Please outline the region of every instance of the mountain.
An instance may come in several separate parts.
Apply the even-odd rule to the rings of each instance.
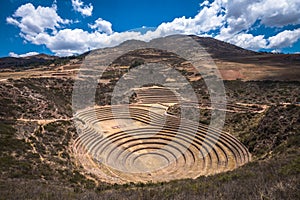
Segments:
[[[8,57],[0,58],[0,69],[2,68],[23,67],[27,67],[31,65],[34,66],[41,65],[45,64],[50,63],[55,60],[59,58],[60,57],[43,54],[39,54],[37,55],[30,56],[24,57],[18,57],[20,58],[12,57]]]
[[[300,80],[300,54],[277,54],[256,52],[244,49],[234,45],[208,37],[189,36],[197,42],[209,55],[220,72],[223,80],[234,80],[238,79],[245,80]],[[30,68],[38,69],[36,73],[40,74],[38,71],[39,66],[54,66],[68,65],[62,69],[74,69],[80,67],[84,58],[92,52],[105,51],[111,48],[105,48],[107,49],[94,50],[77,56],[65,57],[59,57],[42,54],[21,58],[16,58],[10,57],[0,58],[0,69],[5,70],[16,70],[20,71]],[[120,44],[121,47],[126,48],[133,45],[141,48],[127,53],[114,60],[113,64],[117,66],[130,66],[150,62],[164,62],[169,64],[172,66],[180,66],[186,69],[188,69],[184,59],[174,53],[156,49],[142,48],[147,43],[135,40],[131,40]],[[181,40],[173,36],[173,40],[180,45]],[[65,72],[60,70],[59,72],[53,72],[56,74],[65,74]],[[74,58],[76,61],[74,64]]]
[[[208,37],[189,36],[200,44],[200,48],[203,47],[206,52],[202,51],[203,55],[209,55],[220,72],[223,80],[237,80],[235,79],[247,80],[300,80],[300,54],[277,54],[256,52],[244,49],[234,45]],[[174,66],[182,65],[185,68],[189,66],[184,62],[185,60],[174,53],[158,49],[151,49],[138,49],[125,54],[116,59],[113,63],[122,66],[126,65],[129,66],[137,63],[158,62],[164,62]],[[127,41],[120,45],[127,47],[131,45],[139,46],[143,46],[143,42],[137,41]],[[177,42],[179,47],[181,42],[179,38],[174,37],[175,43]]]
[[[219,59],[226,59],[231,58],[238,57],[255,56],[260,55],[262,54],[254,51],[248,50],[247,50],[232,44],[215,39],[210,37],[206,37],[190,36],[192,38],[196,41],[203,47],[204,47],[207,52],[214,58]]]
[[[260,70],[264,71],[263,66],[269,67],[273,67],[276,72],[275,68],[278,67],[288,69],[285,71],[297,71],[298,74],[300,63],[300,54],[277,54],[257,52],[244,49],[235,45],[212,38],[208,37],[200,37],[192,35],[190,37],[200,44],[212,58],[215,62],[220,70],[226,70],[226,68],[235,68],[236,63],[238,63],[237,70],[240,71],[245,69],[247,72],[247,65],[251,64],[250,68],[256,68],[253,70]],[[69,59],[77,58],[81,60],[90,53],[89,51],[83,54],[78,56],[65,57],[65,58],[43,54],[19,58],[9,57],[0,58],[0,69],[6,68],[32,67],[40,65],[48,65],[52,63],[57,63],[63,60],[65,64]],[[136,54],[136,59],[140,58],[149,60],[157,58],[167,56],[171,56],[173,59],[172,63],[177,63],[183,60],[177,56],[169,52],[162,52],[153,54],[153,50],[142,50],[137,50],[136,53],[132,52],[125,54],[129,57],[124,56],[113,62],[121,65],[130,65]],[[135,44],[136,46],[144,44],[145,42],[134,40],[130,40],[120,44],[123,46]],[[275,77],[271,69],[270,75],[265,74],[265,78],[270,78]],[[287,74],[288,78],[282,78],[285,80],[290,78],[295,80],[295,77],[291,74]],[[282,72],[276,73],[276,79],[280,73],[286,74],[286,72]],[[246,80],[248,75],[243,75]],[[241,75],[239,78],[244,78]],[[98,50],[93,50],[92,52],[94,52]],[[236,69],[232,70],[236,71]]]

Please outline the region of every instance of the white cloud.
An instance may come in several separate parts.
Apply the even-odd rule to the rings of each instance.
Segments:
[[[7,17],[6,20],[7,23],[10,24],[17,26],[19,26],[20,23],[15,19],[11,17]]]
[[[210,4],[208,0],[206,0],[200,4],[200,7],[208,6]]]
[[[116,32],[109,35],[105,33],[101,33],[96,31],[91,33],[87,31],[80,29],[65,29],[58,31],[55,35],[50,35],[46,33],[41,33],[34,37],[28,38],[32,43],[37,44],[44,44],[54,53],[59,56],[65,56],[82,53],[94,49],[104,47],[109,47],[117,45],[129,39],[136,39],[142,36],[137,32],[126,32],[118,33]]]
[[[17,54],[13,52],[10,52],[9,55],[11,57],[17,57],[15,58],[24,57],[37,55],[40,53],[36,52],[30,52],[23,54]]]
[[[278,49],[291,46],[292,45],[300,39],[300,27],[299,29],[291,30],[286,30],[281,32],[274,36],[269,38],[269,43],[268,48],[272,49],[274,48]]]
[[[261,34],[255,35],[249,31],[255,26],[263,25],[271,27],[281,27],[290,24],[300,24],[300,5],[299,0],[283,0],[275,3],[271,0],[237,0],[233,1],[221,0],[216,0],[211,3],[207,0],[201,4],[201,9],[196,16],[188,18],[184,17],[176,18],[172,21],[163,23],[154,30],[139,32],[138,30],[119,33],[113,31],[112,24],[108,21],[98,18],[93,24],[88,24],[92,31],[83,30],[78,28],[70,29],[61,27],[71,21],[63,19],[57,14],[55,4],[51,7],[35,7],[30,3],[19,7],[12,17],[6,19],[7,23],[17,26],[21,29],[20,35],[27,41],[37,45],[44,45],[57,55],[62,56],[81,53],[93,49],[114,46],[131,39],[137,39],[145,41],[173,34],[184,34],[209,35],[213,36],[218,39],[252,50],[258,50],[264,48],[278,49],[291,45],[297,41],[300,36],[299,29],[291,31],[284,31],[272,37],[268,38]],[[90,3],[87,7],[81,0],[72,0],[73,9],[85,16],[91,16],[93,7]]]
[[[226,25],[221,28],[218,38],[227,41],[231,38],[236,34],[240,34],[241,32],[246,33],[257,23],[260,25],[264,25],[268,27],[282,27],[288,25],[295,25],[300,23],[300,0],[282,0],[274,2],[274,0],[239,0],[237,1],[229,1],[223,4],[227,12],[226,17]]]
[[[281,51],[277,49],[275,49],[270,52],[276,54],[281,53]]]
[[[253,36],[252,34],[240,33],[242,34],[237,34],[233,36],[233,37],[226,41],[228,42],[236,45],[240,47],[252,50],[258,50],[264,48],[266,48],[267,41],[264,37],[263,35]]]
[[[261,20],[261,23],[267,26],[274,27],[280,27],[291,24],[295,25],[300,23],[300,1],[298,0],[282,0],[274,2],[274,0],[262,0],[264,1],[255,2],[254,0],[254,3],[249,5],[249,13]]]
[[[258,20],[260,20],[260,23],[270,27],[282,27],[291,24],[300,24],[300,0],[282,0],[274,2],[274,0],[240,0],[238,1],[228,1],[226,9],[227,9],[227,17],[226,17],[228,24],[228,32],[232,34],[243,30],[247,30]]]
[[[61,28],[61,24],[66,24],[70,23],[70,20],[65,20],[60,17],[57,13],[56,10],[56,6],[50,7],[44,7],[38,6],[36,9],[31,3],[27,3],[27,4],[20,6],[13,15],[12,17],[7,17],[6,21],[10,24],[17,26],[20,28],[22,34],[30,36],[34,36],[42,32],[50,30],[54,33],[57,31],[57,28]]]
[[[203,8],[195,17],[191,18],[182,17],[180,18],[176,18],[171,22],[166,23],[162,23],[158,28],[159,31],[164,35],[177,34],[181,33],[188,34],[202,34],[221,27],[223,25],[225,18],[225,14],[222,7],[223,3],[222,1],[217,0],[212,3],[209,6],[207,1],[200,5],[204,7]]]
[[[88,5],[84,5],[84,3],[80,0],[72,0],[72,5],[74,10],[80,13],[84,16],[91,16],[92,14],[93,9],[93,5],[91,3],[87,6]]]
[[[89,24],[89,27],[93,29],[95,29],[99,32],[110,34],[112,34],[113,30],[112,32],[112,24],[108,21],[101,19],[103,18],[98,18],[95,22],[95,24]]]

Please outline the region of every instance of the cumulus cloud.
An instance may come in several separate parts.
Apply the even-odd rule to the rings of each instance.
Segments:
[[[284,0],[276,1],[276,3],[272,0],[240,0],[238,1],[229,1],[224,4],[227,12],[226,17],[226,24],[221,31],[221,35],[225,38],[242,31],[247,31],[257,22],[268,27],[282,27],[288,25],[295,25],[300,23],[300,0]]]
[[[195,17],[191,18],[182,17],[180,18],[175,18],[172,22],[164,23],[163,23],[159,26],[158,27],[158,31],[160,31],[163,35],[178,34],[182,33],[187,34],[197,34],[199,35],[209,31],[214,30],[222,26],[224,22],[225,18],[225,15],[224,10],[222,6],[223,2],[219,0],[217,0],[212,3],[208,5],[208,3],[206,0],[202,5],[201,3],[202,9]]]
[[[110,34],[112,34],[113,30],[112,29],[112,24],[108,21],[101,19],[103,18],[98,18],[95,22],[95,24],[89,24],[89,27],[93,29],[95,29],[99,32]]]
[[[92,14],[93,9],[93,5],[91,3],[87,6],[88,5],[84,5],[84,3],[80,0],[72,0],[72,5],[74,10],[80,13],[82,14],[80,15],[87,16],[91,16]]]
[[[269,43],[268,48],[273,49],[273,48],[278,49],[291,46],[292,45],[300,39],[300,28],[290,31],[292,30],[286,30],[281,32],[276,35],[269,38]]]
[[[228,42],[244,48],[252,50],[258,50],[264,48],[266,48],[267,42],[267,41],[264,37],[264,35],[253,36],[252,34],[242,33],[241,34],[237,34],[233,37],[226,41]]]
[[[54,34],[57,30],[57,28],[61,28],[61,25],[70,23],[70,20],[66,20],[61,18],[57,13],[56,10],[56,6],[49,7],[45,7],[39,6],[36,9],[31,3],[27,3],[27,4],[20,6],[15,12],[12,17],[7,17],[6,20],[7,23],[17,26],[20,28],[22,34],[30,36],[34,36],[42,32],[48,31],[49,30],[53,32]]]
[[[255,34],[250,31],[254,28],[263,25],[267,27],[274,27],[279,29],[287,25],[293,25],[300,24],[300,4],[299,0],[282,0],[275,3],[271,0],[238,0],[234,1],[222,0],[214,0],[213,2],[205,1],[200,5],[200,10],[196,16],[188,18],[184,17],[175,18],[173,21],[160,24],[156,29],[142,32],[136,31],[130,31],[118,33],[113,31],[111,23],[99,17],[94,23],[88,24],[92,31],[75,28],[76,29],[63,28],[72,21],[61,18],[56,11],[56,5],[49,7],[35,7],[30,3],[19,7],[14,14],[6,19],[7,23],[14,25],[20,28],[22,37],[27,41],[37,45],[44,45],[57,55],[63,56],[81,53],[90,50],[98,48],[114,46],[131,39],[137,39],[147,41],[156,38],[174,34],[191,34],[211,36],[224,41],[252,50],[267,49],[269,48],[279,50],[295,43],[300,37],[300,29],[288,31],[283,31],[276,35],[269,38],[261,34]],[[92,4],[86,5],[80,0],[72,0],[73,9],[85,16],[91,16],[93,8]]]
[[[96,31],[94,32],[90,32],[80,29],[63,29],[52,35],[45,33],[41,33],[35,36],[36,37],[27,38],[34,44],[40,45],[43,44],[58,56],[67,56],[82,53],[94,49],[104,47],[109,47],[117,45],[129,39],[136,39],[142,35],[137,32],[126,32],[118,33],[116,32],[110,35],[105,33],[101,33]]]
[[[11,57],[16,57],[17,58],[31,56],[37,55],[40,53],[36,52],[30,52],[23,54],[17,54],[13,52],[10,52],[9,55]]]
[[[256,2],[252,4],[250,4],[249,9],[249,13],[252,13],[252,16],[256,17],[259,19],[261,19],[261,23],[267,26],[274,27],[282,27],[290,24],[295,25],[300,23],[300,1],[298,0],[282,0],[274,2],[274,0],[264,0],[262,1]]]

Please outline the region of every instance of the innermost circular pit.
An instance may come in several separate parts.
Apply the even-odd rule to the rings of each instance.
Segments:
[[[156,171],[165,167],[169,165],[169,161],[167,157],[164,156],[157,153],[144,153],[139,155],[138,155],[134,158],[133,162],[133,166],[139,174],[140,173],[151,172]]]

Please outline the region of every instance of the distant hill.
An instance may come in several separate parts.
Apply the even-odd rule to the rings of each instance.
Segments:
[[[206,37],[190,36],[191,37],[196,41],[203,47],[204,47],[207,52],[214,58],[220,59],[237,57],[252,56],[258,55],[262,54],[254,51],[248,50],[247,50],[232,44],[215,39],[210,37]]]
[[[20,58],[12,57],[8,57],[0,58],[0,68],[17,67],[26,67],[32,65],[40,65],[49,63],[59,58],[60,57],[43,54],[37,54],[39,55],[35,55],[26,57],[18,57]]]

